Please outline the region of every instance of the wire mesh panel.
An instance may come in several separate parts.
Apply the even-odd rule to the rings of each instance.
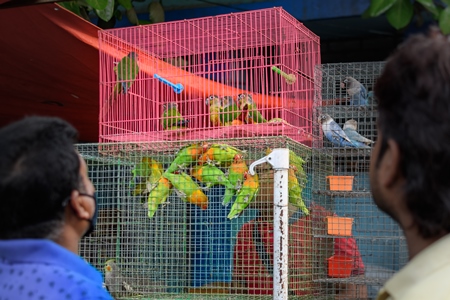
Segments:
[[[250,163],[266,155],[273,148],[287,148],[291,150],[291,167],[289,171],[289,293],[292,298],[309,299],[321,294],[320,285],[316,279],[326,276],[326,254],[318,254],[317,250],[330,252],[333,246],[329,239],[320,243],[319,250],[314,227],[325,228],[324,216],[332,212],[325,206],[330,204],[320,194],[314,194],[313,190],[324,182],[314,182],[319,175],[331,172],[331,158],[318,158],[321,154],[313,155],[311,148],[285,137],[269,137],[247,140],[217,140],[199,143],[194,141],[174,142],[98,144],[92,145],[77,145],[78,150],[87,162],[90,177],[96,188],[99,210],[96,234],[84,238],[79,252],[85,259],[104,272],[106,286],[116,299],[134,298],[167,299],[272,299],[273,283],[273,172],[268,165],[257,166],[256,171],[258,176],[252,177],[245,171]],[[179,160],[180,154],[191,145],[201,146],[195,157],[183,162]],[[216,170],[220,182],[216,184],[210,182],[209,168]],[[234,149],[232,155],[227,154],[226,148]],[[176,177],[186,173],[188,178]],[[213,145],[223,145],[217,149]],[[187,180],[179,185],[179,180]],[[328,242],[328,250],[323,247]],[[226,151],[219,154],[214,151]]]
[[[204,18],[108,30],[99,32],[100,50],[100,142],[126,142],[180,140],[197,140],[284,135],[310,146],[312,137],[312,105],[314,94],[314,67],[320,63],[320,39],[280,7]]]
[[[328,260],[327,277],[315,278],[315,282],[322,283],[323,298],[334,295],[338,298],[346,299],[350,298],[373,299],[383,283],[407,262],[407,249],[401,229],[392,219],[380,211],[373,202],[370,190],[369,173],[370,157],[373,144],[377,141],[376,130],[376,120],[377,114],[376,103],[371,92],[376,79],[382,72],[384,62],[369,62],[365,63],[347,63],[322,65],[316,69],[316,79],[317,87],[314,105],[316,123],[314,147],[320,155],[327,155],[332,158],[332,173],[321,173],[321,178],[313,182],[323,182],[317,189],[313,189],[313,194],[326,203],[333,214],[327,217],[327,229],[314,235],[317,239],[332,241],[334,250]],[[353,237],[352,243],[342,243],[349,237]],[[329,250],[329,245],[325,243],[324,248]]]

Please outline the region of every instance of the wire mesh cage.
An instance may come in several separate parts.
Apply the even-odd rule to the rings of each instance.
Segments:
[[[320,49],[319,38],[280,7],[204,18],[108,30],[99,32],[100,64],[100,142],[127,142],[181,140],[200,140],[284,135],[310,146],[312,138],[312,106],[314,94],[314,67],[320,63]]]
[[[208,186],[205,175],[199,176],[198,167],[213,166],[226,174],[221,178],[232,178],[230,174],[265,156],[269,149],[288,148],[292,156],[289,178],[289,293],[292,298],[309,299],[321,294],[321,279],[327,276],[326,259],[333,250],[333,243],[330,239],[315,238],[326,226],[325,215],[332,215],[331,206],[327,198],[313,192],[326,184],[323,178],[332,172],[332,157],[319,153],[313,153],[312,149],[286,137],[269,137],[248,140],[247,144],[239,140],[215,140],[208,145],[208,149],[218,144],[235,147],[241,152],[229,161],[222,156],[214,156],[201,166],[202,155],[211,158],[206,150],[194,160],[186,164],[176,163],[177,167],[173,174],[177,175],[186,172],[207,201],[196,201],[187,187],[188,183],[180,185],[166,173],[185,147],[199,144],[193,141],[175,142],[94,144],[81,144],[76,147],[87,162],[90,177],[96,188],[99,210],[99,216],[95,233],[82,241],[80,253],[85,259],[104,272],[106,286],[116,299],[142,298],[159,299],[224,299],[272,299],[273,279],[271,272],[273,268],[273,173],[269,165],[257,166],[257,187],[248,184],[249,177],[245,173],[231,199],[229,205],[223,205],[229,187],[224,183]],[[170,178],[171,186],[166,199],[154,202],[153,191],[158,190],[157,185],[152,187],[152,167],[161,167],[164,175],[159,175],[158,184],[162,177]],[[253,198],[241,197],[249,193]]]
[[[318,153],[329,155],[332,159],[332,172],[317,181],[326,183],[318,189],[313,191],[329,208],[336,215],[327,218],[327,230],[324,234],[318,232],[317,237],[332,240],[335,246],[333,256],[329,257],[328,266],[330,274],[324,278],[318,278],[317,281],[322,283],[322,291],[326,296],[336,293],[336,297],[346,298],[351,297],[373,299],[383,283],[407,262],[407,247],[400,227],[373,204],[369,178],[369,169],[372,146],[377,140],[376,122],[377,108],[372,92],[376,80],[381,73],[385,62],[366,62],[364,63],[345,63],[320,65],[316,69],[316,91],[314,105],[314,117],[316,121],[314,147]],[[355,264],[355,253],[346,253],[337,247],[344,237],[352,235],[364,265],[364,273],[360,273],[350,268],[345,269],[351,272],[344,275],[338,269],[332,270],[334,268],[343,267],[348,256],[352,257]],[[350,290],[353,295],[347,295]]]

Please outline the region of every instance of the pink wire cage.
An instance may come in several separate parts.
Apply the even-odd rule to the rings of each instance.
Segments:
[[[99,35],[100,61],[100,97],[99,136],[100,142],[139,142],[181,140],[202,140],[285,135],[310,147],[314,136],[313,126],[314,74],[315,66],[320,64],[320,39],[301,23],[281,8],[267,9],[202,18],[101,31]],[[234,110],[238,116],[234,122],[213,122],[213,111],[206,99],[213,95],[219,99],[218,114],[224,114],[225,103],[235,103]],[[187,122],[187,126],[177,126],[175,130],[163,127],[164,108],[170,103],[176,103],[180,113]],[[138,70],[135,77],[120,73],[119,62],[133,51]],[[240,106],[239,95],[249,95],[255,106]],[[115,86],[128,83],[128,89],[116,91]],[[256,111],[261,114],[262,119],[255,120]],[[122,65],[122,73],[132,70]],[[165,120],[170,123],[173,118]]]

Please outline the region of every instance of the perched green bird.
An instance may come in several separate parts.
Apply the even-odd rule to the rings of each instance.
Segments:
[[[219,114],[219,118],[220,122],[223,126],[240,125],[240,123],[236,124],[237,119],[241,113],[241,111],[234,101],[232,96],[224,96],[221,100],[222,104],[222,108]]]
[[[248,171],[248,167],[243,158],[242,154],[236,154],[233,161],[228,170],[228,178],[229,182],[233,185],[233,194],[240,190],[244,181],[244,173]],[[222,205],[227,206],[230,202],[232,198],[230,190],[228,193],[226,192],[223,200]]]
[[[247,104],[249,118],[252,122],[253,123],[267,123],[267,121],[262,115],[259,111],[257,106],[254,102],[252,97],[248,94],[243,93],[243,94],[238,95],[238,100],[237,100],[239,108],[242,110]]]
[[[221,99],[217,96],[215,95],[211,95],[205,100],[205,104],[210,107],[209,108],[210,121],[212,126],[221,126],[222,124],[220,120],[219,114],[221,113],[222,109],[222,103]]]
[[[303,178],[306,178],[306,173],[304,172],[303,165],[305,161],[293,151],[289,149],[289,164],[295,167],[295,172]],[[272,149],[268,148],[266,150],[266,155],[269,155],[272,151]]]
[[[179,111],[177,103],[173,102],[169,102],[163,106],[164,111],[161,120],[161,122],[163,130],[171,130],[184,129],[186,128],[189,121],[184,118]]]
[[[296,174],[296,169],[294,166],[290,166],[289,170],[288,171],[288,183],[289,203],[293,204],[296,207],[300,208],[305,215],[309,215],[309,211],[302,199],[302,192],[303,188],[299,183]]]
[[[204,142],[205,143],[198,143],[187,146],[180,149],[177,153],[175,158],[164,174],[171,173],[179,169],[184,169],[193,164],[197,161],[198,157],[204,153],[208,148],[208,144]]]
[[[131,182],[131,186],[134,187],[133,196],[138,196],[140,195],[145,196],[154,188],[155,188],[158,182],[161,177],[163,172],[163,168],[161,163],[149,157],[142,157],[141,162],[138,163],[131,171],[133,175]]]
[[[156,186],[151,190],[147,199],[148,215],[149,218],[152,218],[157,210],[159,205],[165,203],[170,193],[172,186],[171,182],[165,177],[161,176]]]
[[[201,155],[198,159],[198,164],[211,163],[216,163],[222,166],[228,167],[233,161],[236,154],[241,154],[241,155],[245,152],[235,147],[224,144],[212,144],[207,150],[206,152]]]
[[[138,57],[135,52],[130,52],[127,56],[123,57],[119,62],[114,68],[114,71],[116,75],[117,83],[114,89],[113,95],[115,95],[114,97],[120,93],[126,94],[127,92],[134,83],[137,76],[139,72],[139,67],[137,61]]]
[[[244,181],[241,188],[238,193],[229,213],[227,217],[231,220],[232,219],[238,217],[242,212],[251,202],[254,198],[259,189],[259,181],[258,174],[252,175],[248,172],[244,172]]]
[[[199,186],[192,179],[189,175],[183,172],[178,173],[180,174],[174,173],[168,173],[164,175],[169,179],[173,186],[176,190],[178,195],[182,201],[188,202],[194,204],[198,206],[203,210],[207,209],[208,205],[208,199]]]

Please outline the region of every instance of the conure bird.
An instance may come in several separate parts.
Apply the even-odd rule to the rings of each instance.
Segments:
[[[162,123],[163,130],[171,130],[184,129],[186,128],[189,121],[184,118],[179,111],[177,103],[173,102],[170,102],[164,105],[163,106],[163,112],[161,120],[161,125]]]
[[[189,175],[183,172],[178,173],[168,173],[163,176],[168,178],[176,190],[178,195],[183,201],[188,202],[194,204],[198,206],[203,210],[207,209],[208,205],[208,199],[199,186],[192,179]]]
[[[294,167],[294,169],[297,173],[303,177],[306,177],[306,175],[303,168],[303,165],[305,161],[293,151],[290,148],[289,151],[289,164]],[[266,151],[266,155],[269,155],[272,151],[272,149],[271,148],[267,148]]]
[[[135,52],[130,52],[127,56],[123,57],[113,69],[116,75],[116,80],[117,82],[114,88],[112,96],[115,99],[118,94],[122,93],[126,94],[135,81],[136,78],[139,72],[139,67],[137,61],[138,57]]]
[[[157,210],[159,205],[165,203],[170,193],[172,186],[171,182],[165,177],[161,176],[157,184],[150,192],[147,199],[148,215],[149,218],[152,218]]]
[[[232,163],[234,158],[236,154],[242,154],[245,152],[232,146],[224,144],[212,144],[207,151],[200,156],[198,160],[199,164],[208,163],[216,163],[222,166],[228,166]]]
[[[266,123],[267,121],[258,110],[258,108],[256,104],[253,100],[251,95],[245,93],[238,95],[238,100],[237,100],[239,108],[243,109],[246,104],[248,108],[249,119],[251,119],[253,123]]]
[[[221,126],[222,124],[220,120],[219,115],[222,110],[222,103],[221,99],[217,96],[215,95],[211,95],[205,100],[205,104],[210,107],[209,108],[210,121],[212,126]]]
[[[234,101],[232,96],[225,96],[221,98],[222,102],[222,109],[220,113],[219,112],[219,117],[220,121],[223,126],[227,126],[236,125],[236,121],[238,117],[241,113],[241,111]]]
[[[242,212],[251,202],[259,189],[259,181],[258,174],[252,175],[248,172],[244,172],[244,181],[241,188],[238,193],[229,213],[227,217],[231,219],[238,217]]]
[[[171,173],[177,170],[186,168],[196,162],[198,157],[204,153],[208,150],[208,144],[204,142],[200,144],[193,144],[180,149],[177,153],[175,158],[164,174]]]
[[[235,185],[231,184],[229,180],[223,171],[215,166],[209,164],[199,165],[194,166],[191,170],[191,175],[199,181],[205,184],[207,189],[214,185],[221,185],[225,186],[224,203],[225,201],[229,202],[235,194]]]
[[[309,211],[303,201],[302,196],[302,192],[303,188],[299,183],[296,174],[296,169],[294,166],[290,166],[289,170],[288,171],[288,192],[289,196],[288,198],[290,203],[294,205],[296,207],[300,208],[305,215],[309,215]]]
[[[163,6],[162,8],[161,0],[151,0],[151,1],[148,7],[150,24],[154,24],[164,22],[165,20],[165,14]]]
[[[149,157],[142,157],[141,162],[137,164],[133,170],[131,171],[133,175],[132,181],[132,185],[135,184],[135,187],[133,191],[134,196],[142,195],[146,195],[155,188],[158,182],[161,177],[163,172],[163,168],[161,163]]]
[[[231,165],[230,166],[228,170],[228,178],[229,182],[233,185],[234,190],[234,194],[235,192],[240,190],[242,186],[242,184],[244,180],[244,173],[248,171],[248,167],[244,160],[243,161],[243,156],[240,154],[236,154]],[[229,197],[224,197],[222,204],[222,205],[227,206],[231,200],[232,196],[227,196]]]

